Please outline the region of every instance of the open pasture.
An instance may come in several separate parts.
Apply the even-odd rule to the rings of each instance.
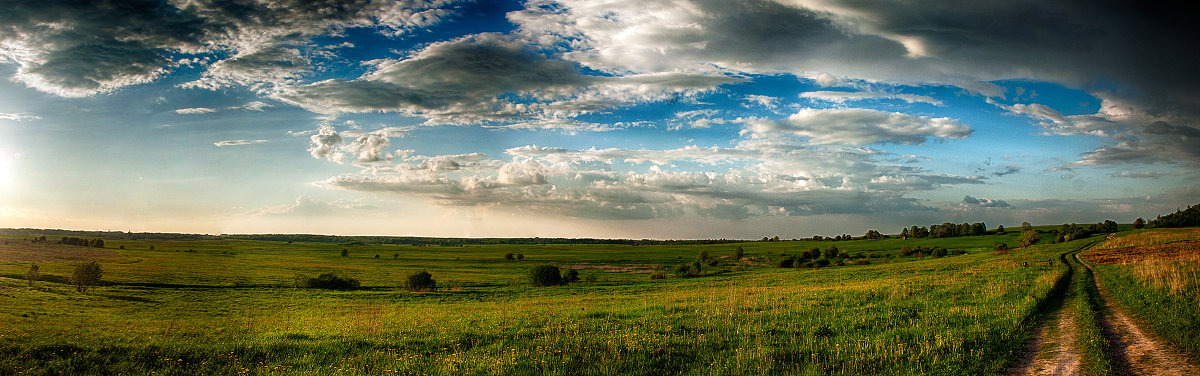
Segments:
[[[105,249],[45,243],[32,244],[22,237],[4,237],[0,257],[0,373],[11,374],[383,374],[830,374],[993,374],[1001,372],[1028,335],[1040,305],[1066,270],[1057,255],[1081,248],[1100,237],[1003,253],[990,250],[997,241],[1015,245],[1015,234],[942,239],[753,242],[710,245],[564,245],[428,247],[233,240],[173,241],[106,239]],[[804,269],[771,267],[777,257],[833,245],[870,264]],[[567,286],[532,287],[524,276],[531,266],[544,263],[581,268],[582,280]],[[73,266],[84,259],[96,259],[104,269],[104,284],[83,295],[64,283]],[[692,262],[702,249],[718,261],[694,278],[649,279],[648,268]],[[295,288],[295,277],[334,272],[360,280],[362,290],[341,291]],[[413,293],[399,288],[405,275],[427,269],[439,283],[437,293]],[[945,257],[901,257],[899,247],[936,246],[956,251]],[[31,287],[21,277],[32,263],[38,263],[42,279]],[[738,246],[747,254],[741,261],[730,257]],[[507,253],[523,254],[523,261],[504,260]]]

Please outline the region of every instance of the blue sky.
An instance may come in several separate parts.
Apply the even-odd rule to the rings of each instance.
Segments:
[[[145,1],[8,3],[0,18],[0,109],[0,226],[213,233],[302,233],[455,236],[678,238],[748,238],[851,234],[952,221],[995,224],[1092,222],[1152,217],[1200,201],[1196,168],[1200,163],[1200,79],[1188,64],[1197,61],[1181,11],[1165,5],[926,2],[918,8],[895,2],[790,1],[489,1],[417,0],[397,2],[305,1]]]

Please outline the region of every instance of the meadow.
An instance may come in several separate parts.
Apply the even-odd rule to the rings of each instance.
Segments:
[[[1084,253],[1084,259],[1093,263],[1101,281],[1116,301],[1143,320],[1153,334],[1168,341],[1188,355],[1193,362],[1200,363],[1200,251],[1200,228],[1162,229],[1136,231],[1098,244],[1097,251]]]
[[[971,375],[1003,373],[1038,322],[1052,291],[1064,289],[1067,267],[1060,256],[1099,241],[1099,237],[1001,252],[991,250],[1000,241],[1015,247],[1017,233],[941,239],[752,242],[709,245],[488,245],[455,247],[220,240],[105,240],[105,248],[29,242],[28,237],[5,236],[0,247],[0,374],[237,374],[370,375],[385,374],[562,375],[889,374]],[[774,268],[781,257],[832,245],[848,254],[845,267]],[[582,280],[567,286],[533,287],[524,275],[531,266],[547,263],[580,270]],[[362,289],[343,291],[297,288],[295,279],[332,271],[361,281]],[[104,268],[103,285],[81,294],[65,282],[75,264],[94,259]],[[693,278],[650,279],[650,272],[693,261],[702,250],[718,261]],[[438,281],[439,291],[414,293],[399,288],[406,275],[424,269]],[[901,256],[900,247],[937,247],[950,250],[946,257]],[[36,262],[42,278],[31,286],[22,276]],[[746,253],[742,260],[731,257],[738,246]],[[508,253],[524,255],[519,262],[504,259]]]

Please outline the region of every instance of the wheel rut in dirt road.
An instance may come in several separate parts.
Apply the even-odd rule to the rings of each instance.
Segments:
[[[1076,343],[1076,320],[1077,314],[1065,303],[1071,300],[1077,292],[1073,283],[1075,267],[1067,262],[1069,269],[1063,277],[1069,284],[1061,293],[1051,297],[1057,301],[1047,307],[1051,313],[1044,324],[1040,326],[1034,334],[1034,338],[1027,343],[1025,351],[1014,367],[1007,374],[1015,376],[1038,375],[1047,375],[1064,376],[1079,374],[1081,355]],[[1060,258],[1061,261],[1066,262],[1066,258]]]
[[[1109,296],[1094,270],[1076,254],[1075,258],[1087,268],[1086,272],[1091,273],[1099,291],[1105,308],[1099,322],[1105,339],[1109,342],[1116,368],[1116,373],[1120,375],[1200,375],[1200,367],[1188,362],[1186,357],[1163,342],[1148,335],[1131,316],[1115,303]]]

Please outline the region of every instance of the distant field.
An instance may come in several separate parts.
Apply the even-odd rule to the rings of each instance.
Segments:
[[[1005,235],[939,239],[763,242],[684,246],[578,245],[429,247],[228,240],[196,241],[132,241],[106,238],[104,249],[46,243],[31,244],[24,237],[0,237],[0,374],[305,374],[595,374],[981,374],[1001,373],[1030,331],[1032,316],[1066,268],[1056,257],[1104,238],[1098,237],[995,254],[994,243],[1016,244],[1016,232]],[[832,245],[850,254],[844,263],[870,263],[814,269],[772,268],[780,257]],[[569,286],[532,287],[524,276],[531,266],[546,263],[580,269],[582,280]],[[296,278],[332,271],[361,280],[363,290],[339,291],[294,288]],[[64,283],[76,263],[95,259],[103,267],[105,284],[83,295]],[[716,267],[705,266],[700,277],[651,280],[649,271],[693,261],[702,249],[719,261]],[[410,293],[399,288],[405,275],[427,269],[439,283],[438,293]],[[949,257],[902,257],[900,247],[949,248]],[[31,287],[21,278],[32,263],[38,263],[43,280]],[[506,261],[505,253],[522,253],[524,261]],[[741,261],[729,257],[738,246],[747,254]]]

